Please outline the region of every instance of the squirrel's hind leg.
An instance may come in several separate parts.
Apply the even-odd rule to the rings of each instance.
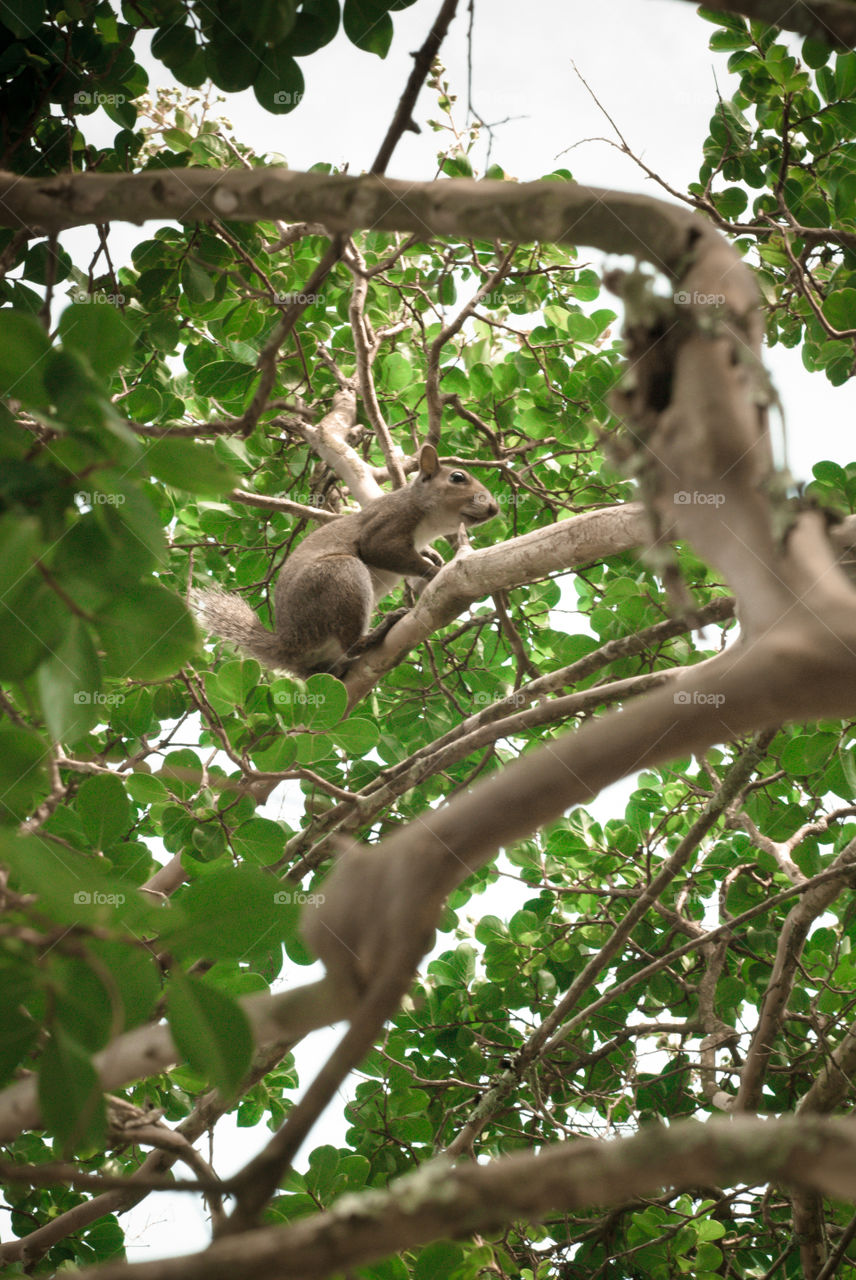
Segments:
[[[356,557],[345,555],[331,555],[305,567],[291,579],[278,584],[276,596],[277,629],[285,648],[299,655],[298,674],[305,675],[319,673],[344,674],[349,664],[349,656],[368,632],[373,608],[372,584],[368,568]]]

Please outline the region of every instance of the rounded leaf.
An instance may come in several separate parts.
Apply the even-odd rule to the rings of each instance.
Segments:
[[[60,318],[58,330],[64,347],[72,348],[85,356],[94,371],[102,377],[109,376],[126,361],[131,352],[136,334],[136,327],[131,318],[125,316],[112,305],[93,296],[88,302],[75,304],[65,309]]]
[[[183,602],[173,593],[158,584],[144,583],[118,599],[99,616],[97,624],[108,672],[113,676],[143,680],[154,680],[173,674],[196,653],[198,645],[194,624]]]
[[[289,40],[265,52],[261,58],[261,65],[253,83],[254,94],[262,107],[275,114],[285,114],[294,110],[303,98],[304,90],[303,74],[291,53]]]

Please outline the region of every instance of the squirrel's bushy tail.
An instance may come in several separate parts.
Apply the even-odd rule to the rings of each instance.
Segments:
[[[247,654],[269,667],[282,668],[285,664],[279,639],[264,626],[259,618],[242,598],[218,588],[208,588],[203,590],[192,590],[190,599],[202,626],[211,633],[234,644]]]

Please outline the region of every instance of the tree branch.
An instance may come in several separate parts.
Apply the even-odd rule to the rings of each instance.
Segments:
[[[80,1272],[80,1280],[232,1280],[237,1271],[245,1280],[309,1280],[344,1271],[440,1237],[496,1231],[512,1219],[540,1220],[552,1213],[620,1204],[632,1198],[654,1195],[664,1187],[692,1189],[702,1184],[724,1186],[772,1181],[811,1188],[840,1199],[856,1200],[856,1129],[850,1119],[789,1118],[765,1121],[743,1117],[727,1121],[681,1122],[668,1128],[651,1124],[632,1137],[599,1144],[583,1140],[547,1146],[537,1154],[513,1155],[486,1165],[463,1163],[456,1167],[441,1158],[394,1182],[385,1190],[343,1196],[332,1209],[286,1227],[264,1227],[247,1236],[222,1238],[204,1252],[178,1258],[136,1263],[112,1262]]]

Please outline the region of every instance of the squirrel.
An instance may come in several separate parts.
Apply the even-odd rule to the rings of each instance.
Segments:
[[[466,471],[442,465],[434,446],[425,443],[418,456],[418,471],[412,483],[367,503],[359,512],[343,515],[308,534],[285,561],[275,587],[276,632],[271,633],[242,598],[217,588],[192,593],[202,624],[214,634],[233,643],[266,666],[288,670],[302,679],[319,672],[343,677],[357,656],[378,645],[390,629],[408,611],[405,607],[388,613],[374,630],[369,629],[374,607],[406,576],[428,581],[437,574],[445,562],[429,545],[436,537],[455,532],[461,523],[474,526],[498,515],[499,506],[488,490]]]

